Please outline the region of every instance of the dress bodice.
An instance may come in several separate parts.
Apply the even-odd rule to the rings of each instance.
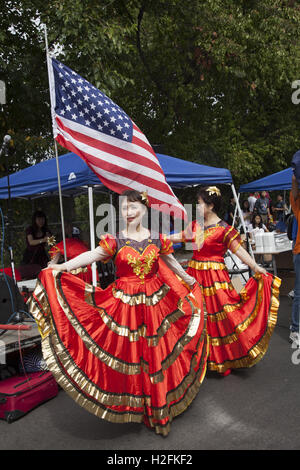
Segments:
[[[196,221],[193,221],[186,230],[184,239],[193,241],[193,258],[199,260],[207,260],[212,259],[216,261],[222,261],[226,252],[228,249],[234,252],[238,249],[242,242],[239,232],[233,227],[222,221],[216,224],[207,227],[203,229]]]
[[[138,241],[131,239],[108,234],[103,236],[99,244],[108,254],[106,261],[113,258],[116,266],[116,275],[118,278],[127,277],[133,280],[138,280],[143,282],[145,279],[153,277],[157,272],[159,268],[159,256],[162,254],[169,254],[173,252],[172,243],[165,235],[158,234],[153,238],[148,238],[141,241]]]

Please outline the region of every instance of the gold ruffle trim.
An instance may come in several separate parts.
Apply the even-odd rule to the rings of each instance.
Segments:
[[[66,316],[76,332],[79,335],[89,351],[96,357],[108,366],[117,371],[129,375],[135,375],[141,373],[141,367],[150,376],[152,383],[157,383],[163,380],[163,375],[162,371],[167,369],[177,358],[185,346],[185,345],[189,343],[196,333],[200,322],[200,310],[195,306],[192,293],[188,294],[186,297],[192,308],[192,315],[188,326],[185,332],[175,345],[172,352],[165,359],[161,365],[163,369],[150,375],[148,363],[142,358],[141,358],[139,363],[130,363],[113,356],[104,350],[91,338],[87,332],[78,321],[71,311],[58,285],[61,273],[53,271],[58,301]],[[40,296],[43,297],[43,290],[40,290]],[[41,326],[44,320],[39,317]],[[46,332],[48,336],[52,329],[51,328]],[[155,341],[155,338],[149,338],[154,341]],[[168,327],[167,322],[164,327]]]
[[[191,259],[188,264],[189,267],[199,270],[211,270],[209,269],[216,270],[226,270],[227,268],[225,264],[226,263],[221,262],[207,261],[198,261],[194,259]]]
[[[191,361],[189,374],[184,378],[180,385],[166,394],[166,405],[158,408],[151,408],[151,397],[147,396],[136,397],[128,394],[119,394],[103,391],[85,377],[81,370],[74,364],[68,352],[59,341],[55,333],[43,340],[42,345],[44,358],[50,370],[57,381],[62,387],[78,404],[97,416],[110,422],[119,423],[137,422],[141,423],[146,415],[150,424],[155,430],[157,434],[168,435],[170,428],[170,424],[173,418],[185,411],[197,394],[205,376],[208,351],[207,338],[205,334],[202,353],[197,371],[195,369],[197,365],[197,356],[202,339],[200,338],[197,345],[196,350]],[[143,408],[143,411],[134,411],[120,412],[108,409],[105,405],[110,406],[128,406],[134,408]],[[165,425],[162,425],[156,421],[161,420],[169,418]],[[151,414],[149,417],[147,408],[150,408]],[[204,323],[204,331],[206,326]]]
[[[214,313],[212,314],[208,314],[208,318],[209,322],[214,322],[221,321],[227,319],[227,313],[230,313],[242,307],[243,303],[241,302],[233,304],[227,304],[223,306],[223,309],[219,312]]]
[[[270,339],[273,333],[277,320],[277,314],[279,306],[279,288],[281,284],[281,279],[275,276],[274,275],[271,290],[271,298],[267,326],[265,333],[258,343],[249,350],[247,356],[242,358],[231,361],[225,361],[224,363],[220,364],[210,361],[208,363],[208,368],[222,373],[231,368],[236,368],[251,367],[260,361],[267,351]],[[247,320],[247,321],[237,327],[235,332],[239,333],[245,330],[257,315],[262,300],[261,297],[261,289],[259,285],[258,299],[256,306],[251,316]],[[210,338],[211,345],[228,344],[233,341],[226,341],[227,337],[222,339],[221,343],[214,342],[214,338]],[[259,282],[263,282],[261,275],[255,275]],[[236,336],[234,333],[233,337]]]
[[[137,341],[143,336],[147,341],[149,347],[154,347],[158,345],[159,340],[168,330],[174,322],[184,315],[184,311],[182,309],[182,299],[179,299],[177,305],[177,309],[166,316],[157,330],[156,335],[151,336],[147,335],[147,329],[145,324],[139,326],[138,330],[131,330],[128,326],[120,325],[102,308],[97,306],[93,298],[94,290],[93,286],[86,284],[85,293],[85,301],[90,305],[97,309],[103,321],[109,329],[120,336],[126,336],[131,343]],[[150,306],[156,305],[166,295],[170,288],[167,285],[163,285],[160,290],[149,296],[143,293],[133,295],[125,294],[122,290],[112,289],[113,294],[115,298],[120,298],[125,303],[131,306],[143,304]]]
[[[123,291],[115,288],[114,286],[112,289],[112,293],[114,297],[120,300],[124,303],[133,306],[143,304],[147,306],[154,306],[158,303],[163,299],[170,289],[165,283],[159,290],[152,294],[153,295],[148,296],[144,293],[135,294],[133,295],[127,294]]]
[[[216,291],[221,289],[226,290],[230,290],[230,291],[234,290],[233,284],[225,282],[215,282],[213,286],[206,287],[200,286],[203,294],[205,296],[211,296],[216,294],[218,292]]]

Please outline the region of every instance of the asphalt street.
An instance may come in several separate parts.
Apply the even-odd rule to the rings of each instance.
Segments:
[[[97,418],[76,404],[64,391],[60,390],[57,397],[41,405],[11,425],[0,420],[0,450],[168,450],[173,449],[188,450],[295,450],[300,448],[300,350],[293,349],[288,339],[291,308],[291,300],[282,295],[279,309],[278,320],[267,354],[254,368],[235,371],[227,377],[219,377],[216,373],[208,372],[198,395],[191,406],[181,415],[173,421],[170,434],[166,437],[161,437],[141,424],[112,424]]]

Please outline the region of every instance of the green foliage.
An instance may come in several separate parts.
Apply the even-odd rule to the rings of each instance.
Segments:
[[[236,186],[287,167],[294,152],[300,148],[299,125],[299,106],[292,103],[292,82],[300,78],[300,3],[292,0],[191,0],[184,2],[180,0],[54,0],[50,1],[32,0],[0,0],[1,11],[5,11],[0,20],[0,78],[7,83],[7,102],[0,115],[0,129],[2,134],[12,132],[16,150],[9,163],[10,169],[18,169],[53,154],[47,71],[46,67],[43,24],[47,26],[50,48],[59,51],[58,58],[106,93],[127,112],[147,136],[151,144],[162,144],[165,153],[204,164],[229,168]],[[86,217],[86,209],[79,205],[76,209]],[[182,197],[188,197],[189,191],[185,191]]]

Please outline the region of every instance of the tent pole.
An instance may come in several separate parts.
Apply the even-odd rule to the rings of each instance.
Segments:
[[[237,214],[237,203],[235,207],[233,222],[232,225],[234,226]],[[240,197],[240,192],[238,195],[238,202]]]
[[[55,155],[56,161],[57,173],[59,193],[60,211],[61,215],[62,231],[63,238],[64,256],[64,260],[66,263],[67,259],[66,243],[65,236],[65,231],[64,220],[63,207],[61,187],[60,174],[58,155],[57,143],[53,133],[54,143]],[[52,123],[54,118],[53,113],[53,107],[54,103],[52,103],[52,98],[50,88],[50,72],[49,61],[48,44],[47,29],[45,24],[44,26],[45,40],[46,56],[48,75],[49,85],[50,97],[51,107]]]
[[[95,231],[94,220],[93,199],[93,189],[90,185],[88,188],[89,214],[90,226],[90,244],[91,250],[95,250]],[[93,286],[97,286],[97,280],[96,271],[97,267],[96,266],[96,262],[92,263],[92,280]]]
[[[112,223],[112,231],[114,236],[116,233],[116,226],[115,222],[117,221],[113,220]],[[113,198],[112,193],[113,192],[109,191],[109,197],[110,205],[113,206]],[[113,214],[113,211],[112,212]]]
[[[64,220],[63,205],[61,188],[60,173],[58,157],[58,153],[56,141],[54,140],[55,153],[56,159],[57,173],[59,192],[60,214],[61,214],[62,234],[63,238],[64,256],[64,260],[66,263],[67,259],[66,239],[65,237],[65,225]]]
[[[247,236],[247,233],[244,219],[243,214],[240,207],[239,203],[239,199],[237,196],[237,195],[234,184],[231,184],[232,191],[235,199],[238,213],[244,230],[245,235]],[[250,255],[251,255],[253,259],[255,259],[254,256],[251,244],[249,242],[249,247]]]

